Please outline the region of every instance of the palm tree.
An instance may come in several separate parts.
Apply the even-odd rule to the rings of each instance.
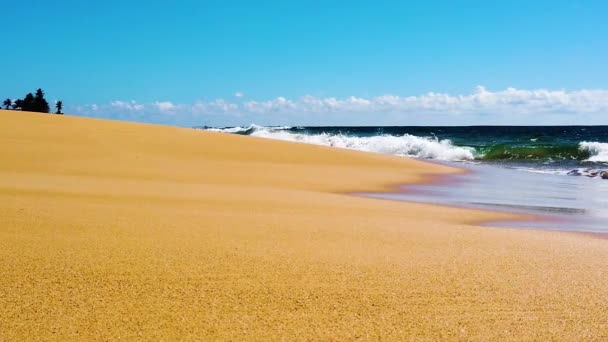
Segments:
[[[63,114],[62,111],[62,101],[58,100],[60,101],[56,101],[55,107],[56,109],[56,114]]]
[[[5,101],[4,99],[3,106],[5,106],[6,111],[7,110],[11,107],[12,103],[12,100],[8,98]]]
[[[23,100],[19,99],[16,99],[12,105],[12,108],[15,110],[22,110],[23,104]]]

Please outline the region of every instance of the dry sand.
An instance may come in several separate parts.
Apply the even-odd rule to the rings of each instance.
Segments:
[[[455,170],[408,159],[187,129],[62,116],[0,111],[0,340],[79,339],[284,339],[288,340],[378,338],[435,339],[439,338],[480,339],[512,338],[608,339],[608,241],[581,234],[477,227],[473,223],[498,218],[503,214],[355,197],[344,192],[389,190],[391,184],[423,181],[427,173],[443,173]]]

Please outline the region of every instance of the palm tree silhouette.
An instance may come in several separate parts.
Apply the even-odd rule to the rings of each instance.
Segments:
[[[3,106],[5,106],[6,111],[7,110],[11,107],[12,103],[12,100],[8,98],[5,101],[4,99]]]
[[[22,110],[23,104],[23,100],[19,99],[18,99],[16,100],[15,100],[12,106],[13,109],[16,110]]]

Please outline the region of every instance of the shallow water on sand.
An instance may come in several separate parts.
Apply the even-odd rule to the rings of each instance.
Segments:
[[[538,220],[526,221],[492,222],[487,225],[496,226],[521,227],[608,233],[608,180],[578,176],[566,176],[562,174],[538,173],[488,165],[454,164],[449,165],[467,169],[470,173],[445,176],[441,181],[432,184],[405,186],[403,192],[380,194],[367,194],[367,196],[396,200],[421,202],[463,207],[496,210],[507,212],[537,215]]]

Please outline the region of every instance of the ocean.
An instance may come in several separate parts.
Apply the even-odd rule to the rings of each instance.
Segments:
[[[470,170],[467,174],[446,176],[447,183],[406,186],[399,192],[387,194],[365,194],[369,196],[396,200],[425,202],[455,206],[496,210],[534,215],[537,219],[532,221],[490,222],[493,227],[497,225],[592,232],[608,232],[608,143],[608,126],[481,126],[447,127],[267,127],[253,125],[245,127],[205,128],[214,131],[330,146],[429,160]]]

